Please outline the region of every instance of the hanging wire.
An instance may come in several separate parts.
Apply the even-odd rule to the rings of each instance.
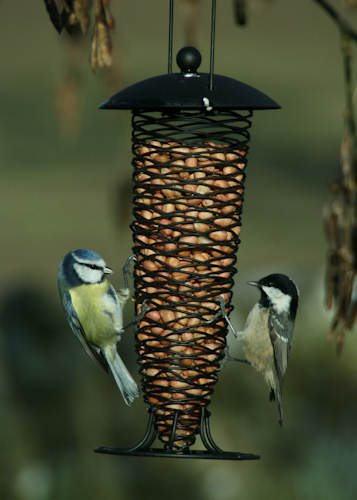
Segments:
[[[213,88],[213,82],[214,64],[214,60],[215,38],[215,34],[216,12],[216,0],[212,0],[211,17],[211,33],[210,54],[210,71],[209,88],[212,92]]]
[[[169,37],[168,58],[168,74],[172,73],[172,63],[173,43],[173,32],[174,12],[174,0],[170,0],[169,11]]]

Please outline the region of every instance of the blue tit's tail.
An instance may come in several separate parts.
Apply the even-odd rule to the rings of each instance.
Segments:
[[[119,388],[124,400],[126,404],[130,406],[134,399],[139,396],[139,390],[136,383],[133,379],[121,358],[118,353],[116,349],[116,345],[112,346],[107,346],[102,349],[105,358],[109,366],[115,380]]]

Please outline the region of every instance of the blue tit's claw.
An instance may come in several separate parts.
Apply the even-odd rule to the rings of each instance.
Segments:
[[[123,275],[125,288],[129,288],[129,277],[132,277],[133,275],[134,274],[130,271],[130,267],[132,262],[137,260],[135,255],[130,255],[132,256],[129,256],[124,265],[123,270]]]
[[[132,326],[137,326],[144,317],[145,315],[150,309],[151,308],[146,305],[147,301],[147,299],[145,299],[142,304],[141,312],[137,315],[134,319],[124,326],[124,331]]]
[[[141,311],[137,317],[135,318],[135,322],[138,323],[143,319],[145,315],[150,309],[150,307],[146,305],[148,301],[149,300],[145,299],[144,300],[142,303]]]
[[[124,289],[119,289],[117,292],[117,296],[120,303],[123,305],[126,303],[130,296],[130,289],[128,288],[122,288]]]

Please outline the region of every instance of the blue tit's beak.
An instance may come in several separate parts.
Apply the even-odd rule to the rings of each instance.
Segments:
[[[104,274],[109,274],[109,275],[113,273],[112,269],[108,267],[105,267],[104,270]]]
[[[256,281],[248,281],[247,284],[258,287],[260,286],[258,282]]]

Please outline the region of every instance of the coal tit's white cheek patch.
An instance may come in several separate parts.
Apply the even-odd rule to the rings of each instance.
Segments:
[[[266,286],[263,286],[262,288],[268,297],[271,303],[275,310],[279,313],[289,313],[291,299],[290,295],[282,293],[278,288]]]

